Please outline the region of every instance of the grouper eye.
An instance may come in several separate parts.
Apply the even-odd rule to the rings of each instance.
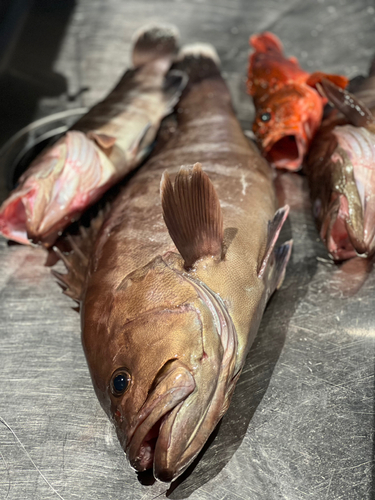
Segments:
[[[131,378],[130,374],[126,371],[124,370],[120,370],[122,371],[118,371],[113,375],[111,383],[111,390],[114,396],[119,396],[126,392],[130,384]]]
[[[271,120],[271,113],[269,112],[263,112],[260,117],[261,121],[263,122],[267,122]]]

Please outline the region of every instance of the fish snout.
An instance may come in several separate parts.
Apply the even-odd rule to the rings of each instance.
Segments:
[[[167,421],[173,420],[185,399],[194,391],[196,386],[194,378],[188,368],[183,363],[178,360],[173,360],[166,363],[158,373],[147,397],[146,401],[138,413],[131,425],[128,431],[126,452],[132,467],[138,471],[143,471],[151,467],[154,460],[155,448],[163,434],[162,441],[164,442],[168,440],[163,429]]]

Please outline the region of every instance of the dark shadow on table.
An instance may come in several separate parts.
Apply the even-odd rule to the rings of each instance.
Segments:
[[[20,129],[33,121],[38,102],[43,96],[56,97],[67,91],[67,83],[65,78],[53,70],[53,65],[58,55],[59,48],[77,0],[4,0],[1,9],[2,16],[0,20],[0,114],[2,118],[0,124],[0,145]]]

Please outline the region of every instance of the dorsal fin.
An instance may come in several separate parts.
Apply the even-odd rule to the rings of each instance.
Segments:
[[[328,99],[328,101],[344,114],[351,124],[357,127],[364,127],[375,123],[375,118],[371,112],[362,102],[349,92],[335,85],[326,79],[322,79],[321,83],[318,87],[319,92]]]
[[[222,257],[223,232],[223,222],[220,204],[216,191],[207,174],[203,172],[201,164],[197,163],[190,169],[182,167],[176,177],[173,186],[166,170],[163,175],[161,182],[161,199],[164,219],[170,235],[185,263],[185,268],[190,268],[198,259],[209,255]]]
[[[266,248],[264,256],[262,260],[258,266],[258,277],[262,278],[264,274],[266,268],[271,255],[273,251],[281,229],[288,215],[289,211],[289,206],[285,204],[285,206],[277,210],[272,221],[268,221],[268,230]]]
[[[53,270],[51,271],[57,280],[59,284],[63,289],[63,293],[79,303],[83,298],[90,257],[99,231],[103,223],[105,216],[109,209],[105,206],[91,222],[90,227],[87,228],[83,226],[79,226],[80,234],[75,236],[67,235],[66,240],[71,249],[71,253],[65,253],[55,246],[53,249],[63,262],[68,273],[63,274]]]
[[[317,71],[311,74],[306,81],[306,84],[317,89],[317,85],[321,83],[324,80],[332,82],[336,86],[340,88],[344,88],[348,85],[349,81],[347,77],[341,75],[329,74]]]

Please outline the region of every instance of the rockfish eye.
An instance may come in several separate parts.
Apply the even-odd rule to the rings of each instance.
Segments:
[[[260,118],[262,122],[266,122],[270,121],[271,117],[271,113],[269,112],[265,112],[261,114]]]
[[[114,396],[119,396],[123,394],[128,388],[131,380],[131,376],[130,375],[127,371],[123,370],[122,370],[115,373],[112,378],[111,386],[111,390]]]

